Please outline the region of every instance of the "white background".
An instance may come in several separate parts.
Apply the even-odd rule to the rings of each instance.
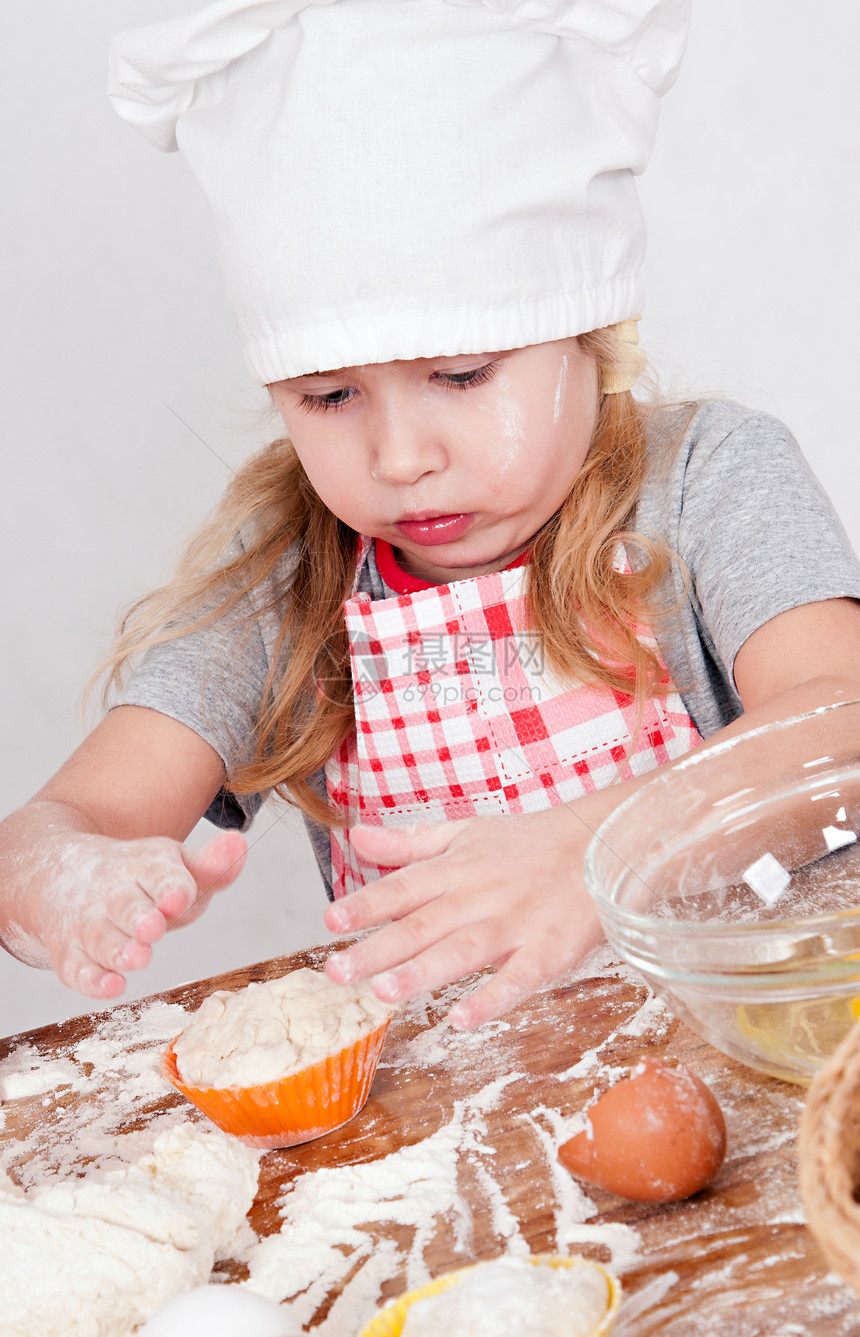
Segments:
[[[2,194],[4,439],[0,526],[3,560],[0,813],[11,811],[34,792],[83,736],[77,704],[85,680],[105,653],[118,610],[168,574],[185,535],[217,498],[238,460],[273,433],[265,395],[248,381],[216,276],[208,220],[195,186],[177,155],[161,155],[116,118],[104,96],[106,47],[112,32],[192,10],[190,0],[44,0],[39,6],[5,6],[2,51]],[[692,36],[682,74],[665,105],[657,151],[641,187],[651,234],[643,340],[668,392],[726,393],[782,416],[797,434],[858,547],[860,534],[856,415],[860,217],[855,53],[860,47],[860,9],[846,0],[695,0]],[[134,991],[141,994],[323,940],[323,893],[298,818],[281,808],[260,815],[247,872],[192,928],[168,936]],[[90,1006],[46,974],[30,970],[0,952],[0,1034],[54,1021]]]

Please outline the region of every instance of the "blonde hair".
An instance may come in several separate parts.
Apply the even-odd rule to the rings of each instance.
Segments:
[[[137,601],[123,618],[112,652],[95,677],[107,674],[102,697],[106,705],[140,651],[212,625],[239,609],[248,594],[274,584],[270,604],[256,612],[271,616],[279,625],[258,724],[256,756],[229,773],[229,789],[241,795],[271,790],[325,824],[339,824],[341,818],[308,783],[354,728],[351,671],[343,606],[354,580],[358,536],[327,509],[312,487],[289,440],[278,439],[249,458],[229,486],[216,510],[193,536],[172,580]],[[565,680],[600,683],[641,703],[666,690],[659,657],[637,637],[636,626],[656,615],[656,597],[672,559],[668,549],[628,530],[647,467],[646,410],[627,392],[603,394],[588,456],[566,500],[533,539],[526,583],[526,607],[530,630],[542,638],[548,664]],[[612,328],[578,336],[579,347],[595,360],[602,382],[628,354]],[[279,589],[275,579],[287,548],[293,548],[294,562]],[[627,545],[631,571],[615,569],[619,540]],[[235,545],[238,530],[253,536],[249,546]]]

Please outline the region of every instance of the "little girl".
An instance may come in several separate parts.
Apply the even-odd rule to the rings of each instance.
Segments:
[[[123,36],[113,50],[112,93],[117,110],[162,149],[180,148],[211,204],[226,278],[251,373],[269,389],[287,435],[248,461],[168,586],[142,600],[126,619],[110,664],[115,706],[41,793],[3,823],[0,933],[8,950],[95,999],[115,997],[167,928],[189,920],[240,873],[252,816],[271,790],[303,809],[331,900],[325,921],[334,932],[378,929],[328,960],[337,981],[372,978],[379,997],[394,1002],[492,965],[496,971],[450,1013],[454,1025],[478,1026],[566,971],[600,935],[581,875],[591,833],[652,771],[700,743],[860,693],[860,571],[839,524],[785,427],[731,403],[644,407],[630,392],[642,365],[636,341],[643,231],[632,179],[651,151],[659,98],[673,81],[686,33],[686,0],[269,0],[222,0],[192,16]],[[180,844],[204,813],[227,830],[198,854]]]

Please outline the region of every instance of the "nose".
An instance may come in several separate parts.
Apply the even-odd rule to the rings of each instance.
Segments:
[[[421,411],[421,405],[406,406],[401,402],[387,405],[376,412],[370,425],[370,469],[373,479],[401,486],[412,485],[427,474],[442,471],[448,458],[441,436],[434,428],[431,415]]]

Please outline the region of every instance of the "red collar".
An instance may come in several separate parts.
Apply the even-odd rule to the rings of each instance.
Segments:
[[[395,550],[387,541],[375,539],[376,562],[379,573],[386,585],[399,595],[435,588],[434,584],[410,573],[402,569],[395,556]],[[527,549],[503,569],[508,570],[525,565],[529,561],[530,553]]]

